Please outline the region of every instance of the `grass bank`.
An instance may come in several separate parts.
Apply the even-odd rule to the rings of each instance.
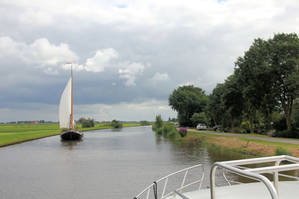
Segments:
[[[280,155],[280,153],[288,153],[294,156],[299,157],[299,145],[295,144],[290,144],[278,142],[275,142],[260,140],[246,138],[232,137],[211,134],[204,132],[196,132],[188,131],[188,135],[182,139],[185,142],[195,142],[199,140],[205,142],[219,146],[239,152],[246,154],[257,156]]]
[[[50,136],[59,135],[61,131],[58,126],[58,124],[1,124],[0,127],[0,147],[23,142],[33,140]],[[97,124],[93,127],[89,128],[82,128],[81,125],[77,125],[76,128],[81,131],[87,131],[94,130],[107,129],[112,127],[106,124]],[[129,127],[140,126],[140,124],[138,123],[125,123],[124,122],[123,127]]]

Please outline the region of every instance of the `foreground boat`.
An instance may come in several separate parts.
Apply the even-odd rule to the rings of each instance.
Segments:
[[[164,177],[154,182],[133,199],[148,199],[152,198],[157,199],[211,199],[264,199],[268,198],[277,199],[286,199],[299,198],[299,179],[298,175],[299,167],[299,158],[285,155],[277,156],[238,160],[219,162],[213,164],[210,171],[210,188],[202,188],[202,184],[204,179],[204,172],[201,164],[178,171]],[[232,173],[249,179],[254,180],[250,183],[243,183],[232,180],[227,177],[226,172]],[[216,175],[218,180],[221,176],[228,186],[216,186]],[[196,169],[198,170],[192,175],[189,174]],[[293,175],[290,175],[290,171],[295,171]],[[218,174],[221,169],[222,175]],[[257,163],[260,167],[255,167]],[[255,168],[248,167],[254,165]],[[198,172],[199,168],[203,172]],[[180,175],[182,177],[175,178]],[[187,179],[191,177],[191,181]],[[284,182],[280,179],[284,178]]]
[[[75,129],[74,126],[73,107],[73,77],[72,68],[71,71],[71,76],[61,96],[59,107],[59,124],[60,128],[69,129],[67,130],[62,131],[61,135],[61,139],[64,140],[79,140],[82,138],[83,134]]]

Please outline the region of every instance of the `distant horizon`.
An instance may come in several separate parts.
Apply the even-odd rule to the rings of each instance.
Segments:
[[[19,120],[17,121],[10,121],[4,122],[6,121],[0,121],[0,124],[4,124],[15,123],[19,124],[28,123],[37,122],[41,124],[42,123],[59,123],[59,121],[48,121],[40,122],[44,120],[27,120],[21,121],[23,120]],[[137,121],[139,120],[133,121],[127,121],[119,120],[120,122],[127,123],[138,123],[144,121],[150,122],[154,122],[154,120],[143,120]],[[112,120],[99,121],[95,120],[95,122],[101,123],[106,122],[111,122]],[[79,120],[74,120],[77,121]]]

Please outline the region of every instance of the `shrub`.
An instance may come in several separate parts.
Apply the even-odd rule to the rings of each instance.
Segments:
[[[228,127],[226,127],[222,130],[225,132],[229,132],[230,130],[230,128]]]
[[[279,137],[294,138],[299,138],[299,133],[297,129],[294,128],[290,130],[275,131],[272,136],[275,137]]]
[[[156,119],[152,127],[152,131],[153,130],[157,132],[158,129],[162,128],[163,124],[163,119],[162,121],[161,115],[157,115],[156,118]]]
[[[277,147],[275,150],[275,155],[291,155],[291,153],[286,150],[285,149],[281,147]]]
[[[152,124],[150,122],[143,120],[145,121],[140,121],[140,125],[142,126],[146,126]]]
[[[179,129],[179,133],[181,137],[185,137],[187,134],[187,128],[181,127]]]
[[[112,120],[111,125],[113,128],[122,128],[122,126],[123,126],[121,122],[116,120]]]
[[[236,127],[232,130],[234,133],[238,133],[245,134],[249,132],[245,129],[237,127]]]
[[[93,119],[86,119],[88,120],[84,120],[80,123],[82,124],[82,128],[88,128],[96,126],[95,125],[95,123]]]
[[[243,122],[242,122],[240,127],[242,128],[240,129],[243,129],[247,131],[247,133],[250,133],[250,126],[249,121],[245,121]]]
[[[173,123],[169,122],[168,122],[164,124],[162,128],[163,136],[168,137],[170,137],[170,135],[173,136],[175,135],[177,131]]]
[[[273,125],[274,129],[277,131],[282,131],[287,129],[286,123],[286,119],[283,117],[281,117],[281,118],[274,122]]]
[[[170,131],[169,133],[168,131],[167,137],[171,138],[175,138],[177,134],[177,132],[175,131]]]
[[[159,135],[162,135],[163,131],[162,132],[162,128],[159,128],[154,131]]]

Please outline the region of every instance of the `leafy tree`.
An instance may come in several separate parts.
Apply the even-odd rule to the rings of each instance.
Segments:
[[[273,38],[268,40],[269,46],[270,58],[268,61],[268,66],[271,67],[271,75],[273,80],[275,80],[273,86],[273,91],[276,95],[279,101],[284,112],[287,126],[288,130],[291,130],[291,119],[293,103],[298,93],[299,84],[298,80],[299,64],[299,39],[296,33],[288,34],[280,33],[282,34],[276,34]]]
[[[178,112],[178,118],[180,125],[185,126],[192,126],[193,124],[191,120],[192,115],[197,112],[201,112],[205,111],[209,99],[201,88],[195,87],[193,85],[190,85],[186,86],[182,86],[174,90],[172,93],[169,97],[169,104],[172,108]]]
[[[268,124],[272,112],[279,106],[283,111],[285,116],[287,128],[291,130],[291,122],[292,108],[294,100],[298,94],[298,88],[299,84],[298,77],[299,53],[299,37],[295,34],[283,34],[276,34],[273,38],[266,41],[262,39],[256,39],[253,43],[248,51],[246,51],[243,57],[239,57],[236,63],[236,67],[235,74],[239,75],[240,84],[243,88],[243,96],[245,100],[244,107],[245,112],[252,126],[256,113],[257,110],[261,110],[265,117]]]
[[[143,126],[151,125],[151,122],[145,121],[147,120],[142,120],[141,122],[140,120],[140,125]]]
[[[155,121],[152,127],[153,130],[159,133],[161,131],[162,134],[163,119],[162,121],[161,115],[157,115],[155,119]]]
[[[113,128],[122,128],[123,125],[120,121],[116,120],[112,120],[111,125]]]
[[[208,118],[205,112],[200,112],[202,113],[194,113],[191,118],[191,122],[192,121],[194,126],[195,126],[200,123],[203,123],[207,125],[209,122],[208,123]]]
[[[224,90],[222,99],[223,101],[224,109],[227,110],[227,113],[231,119],[231,124],[232,130],[234,127],[236,122],[239,123],[241,118],[243,109],[244,101],[243,97],[242,90],[238,81],[238,77],[236,73],[227,78],[224,84]]]
[[[95,123],[93,119],[85,119],[84,121],[83,119],[81,123],[82,127],[83,128],[88,128],[96,126],[95,125]]]
[[[239,84],[242,88],[242,92],[244,101],[243,106],[245,116],[249,121],[250,132],[253,133],[254,131],[254,122],[256,119],[256,113],[261,107],[263,105],[273,105],[272,107],[268,106],[267,110],[271,112],[275,105],[273,103],[269,103],[267,96],[270,92],[271,86],[271,78],[268,72],[267,62],[268,56],[267,46],[267,42],[261,39],[255,39],[249,50],[245,52],[244,57],[239,57],[235,65],[236,65],[235,74],[238,74],[238,78]]]
[[[216,88],[214,88],[212,94],[209,96],[210,100],[208,107],[208,112],[214,124],[217,125],[222,124],[223,126],[225,122],[223,121],[226,119],[225,115],[226,111],[223,102],[223,96],[225,87],[224,84],[217,84]]]

